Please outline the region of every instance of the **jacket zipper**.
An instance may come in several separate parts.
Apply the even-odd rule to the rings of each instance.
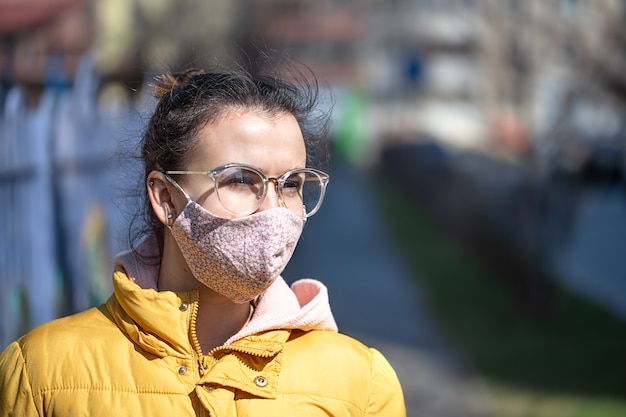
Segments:
[[[273,352],[260,352],[257,350],[251,350],[231,345],[227,346],[219,346],[211,350],[207,356],[211,356],[215,353],[222,350],[228,350],[246,354],[248,355],[255,356],[263,358],[268,358],[273,356],[276,354]]]
[[[198,371],[200,378],[204,375],[206,368],[205,358],[202,354],[201,348],[197,337],[196,328],[197,314],[199,306],[199,296],[196,295],[191,314],[190,331],[194,357],[194,361],[198,364]],[[194,403],[194,408],[199,411],[201,416],[210,416],[210,414],[202,405],[197,395],[193,395],[192,400]]]
[[[198,365],[198,370],[200,377],[203,377],[208,365],[206,364],[205,357],[202,353],[202,350],[197,337],[196,326],[198,309],[199,307],[199,296],[196,294],[191,315],[190,331],[191,335],[191,340],[195,357],[194,356],[194,360]]]

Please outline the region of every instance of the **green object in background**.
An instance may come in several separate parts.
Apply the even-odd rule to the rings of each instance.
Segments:
[[[366,117],[368,99],[366,91],[362,88],[354,87],[349,87],[338,101],[336,107],[337,113],[337,117],[335,133],[335,148],[337,155],[352,163],[358,164],[362,163],[367,154],[368,148],[367,115]]]
[[[16,334],[21,336],[32,328],[32,321],[30,316],[28,298],[26,293],[23,288],[19,287],[11,291],[9,298],[9,313],[10,317],[18,318],[14,329],[17,333]]]
[[[98,204],[94,204],[89,210],[83,225],[81,237],[81,243],[83,252],[86,259],[90,286],[90,302],[92,306],[97,306],[105,302],[111,294],[112,290],[110,274],[110,263],[108,253],[106,246],[106,222],[104,209]]]

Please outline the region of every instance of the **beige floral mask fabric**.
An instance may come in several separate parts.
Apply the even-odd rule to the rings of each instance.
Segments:
[[[209,288],[239,303],[248,302],[264,292],[282,272],[291,258],[304,227],[304,220],[286,208],[273,208],[241,218],[231,219],[216,217],[194,201],[190,201],[175,221],[170,230],[195,278]]]

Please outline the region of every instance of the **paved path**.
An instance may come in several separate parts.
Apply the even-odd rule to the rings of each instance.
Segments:
[[[357,170],[343,165],[333,166],[327,197],[321,210],[307,222],[302,239],[290,264],[284,274],[286,280],[290,282],[298,278],[316,278],[328,285],[331,304],[341,332],[351,335],[380,350],[393,365],[403,386],[408,416],[450,417],[489,416],[487,395],[480,379],[470,372],[428,312],[420,289],[404,268],[397,249],[387,234],[365,183]]]

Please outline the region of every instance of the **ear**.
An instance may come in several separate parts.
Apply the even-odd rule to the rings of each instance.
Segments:
[[[164,174],[158,171],[153,171],[148,174],[146,186],[148,195],[153,211],[160,222],[167,226],[171,226],[178,213],[176,208],[177,206],[169,181],[165,178]]]

